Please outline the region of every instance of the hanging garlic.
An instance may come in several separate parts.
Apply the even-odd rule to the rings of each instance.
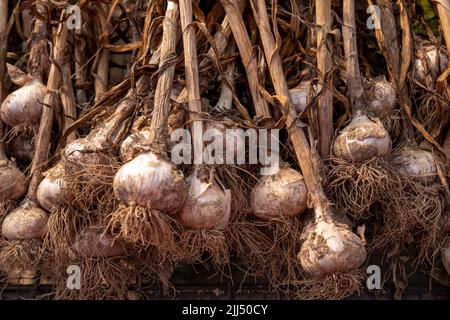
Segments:
[[[297,257],[303,268],[307,273],[318,276],[329,273],[350,271],[359,268],[366,258],[366,253],[363,242],[357,235],[353,233],[347,225],[335,221],[320,208],[315,208],[316,212],[316,217],[315,222],[310,224],[305,228],[304,235],[305,240]]]
[[[422,40],[417,42],[418,46],[416,48],[414,64],[414,71],[413,76],[418,82],[424,86],[427,86],[427,77],[430,76],[432,81],[435,81],[440,74],[447,68],[448,60],[448,55],[446,49],[442,46],[439,48],[429,42],[427,42]]]
[[[52,212],[69,204],[74,200],[74,196],[67,188],[67,183],[65,177],[65,172],[62,163],[58,163],[57,165],[52,168],[48,170],[43,174],[45,178],[41,181],[38,187],[37,192],[37,198],[40,204],[43,208],[49,212]]]
[[[36,239],[41,239],[44,233],[48,219],[48,214],[43,210],[38,207],[32,202],[26,199],[20,206],[8,214],[4,220],[2,226],[2,234],[6,239],[11,240]]]
[[[147,141],[151,141],[152,137],[151,132],[149,128],[144,128],[138,132],[130,134],[122,143],[119,151],[119,155],[122,162],[127,162],[133,159],[138,153],[142,151],[140,144],[144,143]]]
[[[11,127],[23,124],[38,124],[42,113],[42,105],[47,90],[45,85],[43,85],[38,79],[32,79],[20,88],[8,95],[2,103],[0,111],[1,120],[6,124]]]
[[[258,217],[265,220],[277,219],[277,218],[294,216],[303,213],[307,207],[307,203],[308,191],[302,175],[297,171],[289,167],[283,167],[275,174],[262,176],[252,191],[250,198],[250,202],[253,209],[253,213]]]
[[[420,182],[424,184],[431,184],[436,180],[437,176],[437,172],[435,163],[434,158],[432,153],[426,150],[413,146],[404,146],[398,154],[393,157],[392,162],[398,169],[401,172],[408,175],[416,181]]]
[[[186,183],[188,188],[188,195],[183,209],[179,212],[179,221],[186,227],[198,230],[203,229],[210,230],[225,229],[228,224],[230,216],[231,194],[229,190],[223,190],[215,180],[214,182],[213,174],[210,169],[205,167],[196,169],[193,174],[189,175],[186,179]]]
[[[344,129],[340,131],[334,142],[333,149],[335,155],[350,162],[360,162],[368,160],[374,157],[386,157],[391,151],[392,142],[388,133],[379,119],[377,118],[370,119],[365,115],[361,113],[357,113],[349,124]]]
[[[152,152],[146,152],[139,155],[132,160],[123,165],[115,175],[113,184],[115,195],[121,200],[132,206],[134,205],[143,206],[169,214],[175,214],[184,205],[186,189],[182,173],[167,161],[160,156]]]
[[[18,200],[24,196],[27,190],[27,183],[26,178],[20,170],[16,167],[15,163],[6,159],[7,158],[2,159],[0,158],[0,202],[4,201],[13,200]]]
[[[372,117],[376,117],[382,119],[388,116],[392,113],[395,108],[396,104],[396,94],[395,89],[392,84],[385,79],[385,77],[377,77],[379,78],[372,79],[366,83],[367,103],[368,103],[367,110],[367,114]]]

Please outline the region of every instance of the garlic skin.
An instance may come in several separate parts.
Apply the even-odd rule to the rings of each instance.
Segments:
[[[446,69],[448,62],[448,55],[446,49],[442,46],[438,49],[432,44],[421,41],[422,45],[416,50],[415,54],[416,58],[414,61],[414,71],[413,75],[416,80],[425,87],[427,84],[427,76],[431,76],[431,80],[435,81],[442,72]]]
[[[53,212],[71,203],[74,199],[74,195],[68,191],[64,168],[62,163],[58,163],[56,166],[48,170],[43,174],[44,178],[39,185],[37,191],[37,198],[39,203],[45,210],[49,212]]]
[[[149,128],[144,128],[138,132],[130,134],[122,143],[119,152],[119,156],[122,162],[126,162],[130,161],[135,158],[138,153],[142,152],[142,148],[139,145],[146,142],[146,141],[150,141],[151,137],[151,133]]]
[[[4,201],[13,200],[19,200],[24,196],[27,191],[27,180],[24,174],[16,167],[15,163],[6,159],[0,159],[0,202]]]
[[[285,217],[291,217],[303,213],[307,207],[308,191],[303,176],[297,171],[289,167],[283,167],[275,174],[262,176],[251,192],[250,199],[250,203],[253,209],[254,215],[264,220],[270,220]]]
[[[74,251],[80,256],[85,257],[97,258],[102,257],[111,257],[122,256],[126,254],[125,246],[121,241],[108,234],[103,234],[100,230],[96,230],[93,228],[89,228],[82,231],[75,242],[73,246]]]
[[[0,111],[1,120],[10,127],[22,124],[37,124],[39,123],[42,111],[42,104],[44,100],[47,89],[39,80],[33,79],[20,88],[8,95],[2,103]]]
[[[344,129],[340,131],[333,144],[333,151],[336,156],[350,162],[362,162],[370,159],[374,157],[384,157],[390,154],[392,146],[392,142],[388,133],[381,122],[378,118],[369,119],[367,116],[360,113],[357,113],[349,124]]]
[[[367,107],[367,111],[368,115],[372,117],[376,117],[382,119],[386,117],[392,113],[395,108],[396,104],[396,94],[395,89],[392,84],[383,77],[381,78],[377,78],[372,81],[370,81],[366,89],[368,106]]]
[[[75,174],[87,168],[94,169],[100,166],[102,170],[108,170],[111,164],[111,159],[101,151],[103,146],[94,139],[80,138],[69,143],[64,149],[62,159],[65,171],[70,174]]]
[[[312,275],[319,276],[330,273],[339,272],[346,272],[356,269],[363,264],[366,259],[366,252],[362,240],[355,234],[350,229],[347,225],[335,222],[329,217],[322,215],[312,224],[307,227],[304,236],[306,240],[304,242],[297,257],[305,271]],[[320,208],[315,210],[321,210]]]
[[[209,174],[208,169],[203,168],[186,177],[186,182],[188,189],[187,199],[183,208],[178,215],[179,221],[186,227],[198,230],[202,229],[213,230],[225,229],[229,223],[231,204],[231,194],[229,190],[223,190],[213,179]]]
[[[11,240],[36,239],[41,239],[44,233],[48,219],[48,214],[33,203],[27,200],[17,208],[8,214],[4,220],[2,226],[2,234],[6,239]]]
[[[445,268],[449,276],[450,274],[450,239],[447,239],[444,244],[442,250],[442,260]]]
[[[437,177],[437,172],[434,158],[432,153],[426,150],[421,149],[413,146],[406,146],[401,149],[400,153],[393,158],[392,162],[398,169],[401,172],[408,175],[416,181],[420,182],[424,184],[430,184],[436,181]]]
[[[184,203],[186,198],[186,186],[181,172],[177,170],[174,166],[160,156],[152,152],[145,152],[125,164],[119,169],[114,178],[113,186],[116,197],[132,206],[135,205],[142,206],[168,214],[175,214],[180,210]]]
[[[18,135],[14,137],[7,143],[6,150],[10,158],[13,158],[20,163],[27,163],[25,164],[31,163],[34,153],[34,143],[33,138],[26,135]]]

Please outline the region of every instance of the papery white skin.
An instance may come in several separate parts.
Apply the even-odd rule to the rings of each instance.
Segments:
[[[426,44],[422,46],[421,45],[421,49],[416,51],[416,58],[414,62],[414,78],[420,83],[425,86],[427,85],[427,76],[430,76],[432,81],[436,80],[439,75],[446,69],[448,61],[448,55],[444,47],[437,49],[434,45]]]
[[[204,179],[198,176],[197,171],[186,178],[188,193],[187,199],[183,208],[179,214],[179,221],[185,226],[192,229],[202,229],[211,230],[224,229],[228,224],[230,216],[231,202],[231,194],[229,190],[223,190],[212,178],[208,179]]]
[[[37,124],[39,123],[42,111],[42,104],[44,100],[47,88],[38,80],[34,79],[15,91],[8,95],[3,102],[0,110],[1,120],[6,124],[11,127],[22,124]]]
[[[116,174],[114,178],[113,184],[115,195],[121,200],[130,205],[137,205],[160,211],[169,214],[176,214],[183,205],[186,197],[186,187],[182,173],[167,161],[153,152],[145,152],[123,165]]]
[[[399,154],[392,159],[392,163],[395,164],[399,171],[410,176],[416,181],[418,181],[424,184],[429,184],[435,182],[437,177],[437,173],[435,161],[432,153],[426,150],[411,146],[403,147]]]
[[[395,108],[396,104],[396,94],[395,89],[392,84],[383,77],[381,78],[377,78],[370,82],[366,88],[368,105],[367,108],[368,115],[382,119],[390,115]]]
[[[27,190],[27,183],[26,178],[22,172],[16,167],[15,163],[6,159],[0,159],[0,201],[18,200],[24,196]]]
[[[110,166],[111,162],[110,158],[101,152],[102,145],[95,140],[84,138],[80,138],[69,143],[64,150],[62,159],[66,172],[72,174],[78,173],[81,170],[88,168],[99,168],[99,165],[102,170],[108,170]]]
[[[2,226],[2,234],[6,239],[11,240],[36,239],[41,239],[44,233],[48,219],[48,214],[43,210],[28,200],[25,200],[20,206],[8,214],[4,220]]]
[[[149,128],[144,128],[138,132],[130,134],[122,143],[119,152],[119,156],[122,162],[127,162],[133,159],[141,150],[139,144],[143,142],[151,140],[151,133]]]
[[[346,272],[356,269],[362,265],[366,258],[366,252],[362,240],[355,234],[350,229],[347,225],[338,223],[322,212],[318,212],[322,208],[316,208],[316,218],[315,222],[309,225],[305,230],[306,235],[302,236],[306,239],[303,243],[298,258],[303,268],[307,273],[318,276],[336,272]]]
[[[288,167],[283,167],[274,175],[261,176],[260,179],[253,189],[250,197],[250,201],[254,214],[261,219],[268,220],[284,217],[290,217],[303,213],[307,207],[308,191],[303,176],[297,171]]]
[[[333,149],[335,156],[342,158],[350,162],[360,162],[368,160],[374,157],[384,157],[390,154],[392,145],[390,137],[380,120],[377,118],[369,119],[365,114],[357,113],[349,124],[344,129],[340,131],[333,144]]]
[[[44,178],[40,183],[37,190],[37,197],[38,201],[43,208],[49,212],[53,212],[71,203],[70,202],[74,200],[74,196],[67,188],[67,182],[65,176],[65,172],[62,163],[58,163],[57,165],[49,170],[43,174]]]

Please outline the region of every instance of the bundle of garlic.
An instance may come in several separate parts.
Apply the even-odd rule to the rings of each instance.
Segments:
[[[319,162],[314,148],[312,145],[309,156],[312,162],[308,164],[302,156],[299,150],[295,150],[300,164],[314,209],[314,223],[311,228],[307,228],[305,238],[299,253],[299,261],[304,271],[314,277],[304,279],[304,282],[300,281],[300,293],[305,282],[313,285],[318,292],[324,292],[325,296],[333,296],[335,287],[350,280],[354,280],[355,285],[348,287],[346,292],[338,294],[344,296],[353,292],[359,288],[358,272],[354,273],[366,259],[364,244],[360,238],[352,232],[348,226],[336,223],[332,217],[330,207],[321,185],[317,178],[320,174],[317,166]],[[264,1],[252,1],[252,9],[256,20],[264,30],[261,34],[264,49],[267,59],[272,59],[272,63],[269,68],[272,80],[277,94],[289,97],[289,92],[284,75],[280,57],[275,51],[275,39],[271,33],[269,21]],[[344,1],[344,23],[347,28],[354,28],[354,5],[353,0]],[[295,148],[295,143],[307,139],[295,131],[289,131]],[[353,85],[357,84],[356,72],[352,73],[352,69],[348,68],[348,80],[353,80]],[[356,44],[350,34],[345,43],[355,48]],[[330,8],[323,4],[322,8],[316,7],[317,12],[322,9],[329,12]],[[327,58],[327,52],[322,57],[318,58],[322,64]],[[344,279],[340,279],[336,274],[345,274]],[[324,142],[322,152],[326,153]],[[324,130],[322,138],[327,134]],[[293,109],[290,114],[295,115]],[[356,64],[357,69],[357,60],[352,62]]]
[[[160,49],[160,68],[164,68],[159,75],[155,93],[152,119],[149,129],[150,139],[145,140],[144,150],[125,164],[117,171],[113,182],[114,194],[124,203],[110,216],[109,227],[113,234],[127,241],[145,248],[155,246],[162,252],[171,252],[176,248],[175,241],[175,222],[172,216],[182,208],[186,198],[186,188],[182,173],[170,163],[167,154],[167,122],[170,109],[170,97],[175,67],[172,60],[177,42],[177,31],[179,11],[178,6],[175,2],[169,0],[163,25],[164,31]],[[170,66],[165,65],[170,62]],[[128,159],[128,155],[124,156]]]
[[[51,129],[54,118],[53,108],[56,106],[54,96],[51,92],[59,88],[61,76],[57,65],[61,63],[64,56],[64,44],[66,43],[68,34],[68,27],[61,23],[55,35],[53,53],[53,63],[50,70],[47,85],[47,93],[42,104],[50,107],[43,110],[36,142],[36,147],[31,168],[31,178],[27,194],[18,207],[7,215],[2,224],[2,236],[6,239],[2,241],[2,250],[0,254],[1,265],[6,268],[33,269],[39,265],[42,267],[47,262],[43,255],[47,254],[45,246],[41,245],[47,223],[49,214],[39,207],[37,196],[38,185],[41,180],[42,168],[48,156],[48,151],[51,141]],[[61,15],[61,19],[65,17],[64,10]]]

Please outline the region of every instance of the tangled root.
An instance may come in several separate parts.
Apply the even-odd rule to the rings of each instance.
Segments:
[[[267,264],[269,254],[272,252],[274,245],[273,239],[270,238],[267,231],[268,223],[262,221],[249,219],[247,220],[239,220],[231,222],[227,230],[227,238],[229,242],[229,247],[234,250],[237,260],[236,267],[244,271],[245,275],[248,276],[255,277],[266,276],[268,271]]]
[[[303,226],[301,221],[297,217],[293,217],[282,220],[272,221],[269,227],[269,233],[273,243],[270,253],[265,262],[268,266],[268,270],[267,277],[271,285],[277,289],[282,289],[282,286],[298,278],[298,275],[301,271],[301,267],[297,259],[298,251],[299,253],[301,247]]]
[[[121,204],[116,211],[113,212],[108,219],[109,223],[107,229],[111,231],[111,234],[141,248],[146,249],[150,246],[154,246],[158,248],[160,252],[169,254],[177,252],[176,235],[179,228],[179,223],[170,216],[155,210],[151,210],[140,206],[128,206]]]
[[[329,183],[327,187],[327,193],[335,204],[345,212],[354,218],[367,218],[371,216],[370,208],[376,202],[390,195],[402,185],[402,180],[399,173],[384,159],[375,158],[361,164],[354,164],[338,158],[333,158],[331,162],[331,168],[329,172]]]
[[[54,299],[81,300],[91,300],[118,299],[123,300],[129,298],[129,287],[136,284],[136,280],[135,276],[139,271],[131,261],[130,259],[121,257],[111,258],[95,258],[85,257],[74,260],[64,268],[61,268],[59,273],[55,278],[55,288]],[[77,279],[71,278],[67,268],[69,265],[80,267],[79,289],[77,286]]]
[[[437,94],[432,91],[427,91],[421,96],[416,100],[416,118],[424,127],[426,131],[431,133],[435,132],[437,128],[442,128],[445,117],[443,113],[445,112],[443,108],[439,105]]]
[[[407,183],[403,189],[394,190],[382,205],[383,212],[383,226],[380,232],[375,235],[370,247],[370,251],[379,248],[387,249],[400,243],[416,243],[418,252],[414,262],[418,264],[426,261],[430,262],[431,258],[438,253],[439,244],[442,239],[441,222],[445,208],[445,201],[442,195],[440,186],[436,185],[426,186],[420,183],[404,179]]]
[[[382,123],[385,128],[389,134],[394,145],[402,136],[403,135],[402,112],[400,109],[395,109],[392,114],[391,114],[383,119],[382,118]]]
[[[204,263],[210,259],[216,268],[220,269],[229,262],[229,247],[223,230],[197,230],[185,229],[180,232],[178,245],[179,247],[179,253],[176,257],[182,261],[186,261],[190,263]],[[203,257],[206,252],[209,257]]]
[[[232,199],[231,200],[231,212],[230,221],[242,221],[251,211],[251,207],[249,203],[250,195],[253,186],[248,182],[252,180],[257,181],[256,177],[250,172],[240,167],[226,165],[228,166],[219,166],[216,168],[217,180],[221,182],[224,190],[230,190]]]
[[[11,200],[8,200],[0,202],[0,226],[2,225],[3,221],[3,220],[11,211],[17,207],[17,205],[16,201]]]
[[[86,216],[70,208],[63,208],[49,215],[49,216],[44,237],[44,241],[49,249],[52,253],[53,259],[56,265],[62,264],[67,265],[69,259],[70,259],[68,254],[73,243],[80,230],[83,230],[94,225],[95,222]]]
[[[339,300],[355,294],[358,294],[362,288],[362,283],[364,278],[364,274],[362,270],[355,270],[345,273],[335,273],[329,274],[319,277],[311,277],[289,283],[294,287],[295,291],[294,295],[296,299],[305,300],[313,300],[317,299],[324,300]]]
[[[52,267],[48,264],[49,260],[49,253],[46,249],[41,240],[18,240],[10,241],[3,238],[0,242],[0,269],[7,272],[14,269],[27,270],[39,269],[43,271]]]
[[[67,179],[68,191],[75,195],[75,200],[69,205],[72,207],[91,217],[101,219],[105,218],[107,214],[113,211],[118,205],[118,201],[114,195],[113,187],[112,187],[115,174],[120,167],[120,164],[112,158],[109,164],[86,165],[80,166],[80,170],[75,173],[66,174],[65,178]]]

